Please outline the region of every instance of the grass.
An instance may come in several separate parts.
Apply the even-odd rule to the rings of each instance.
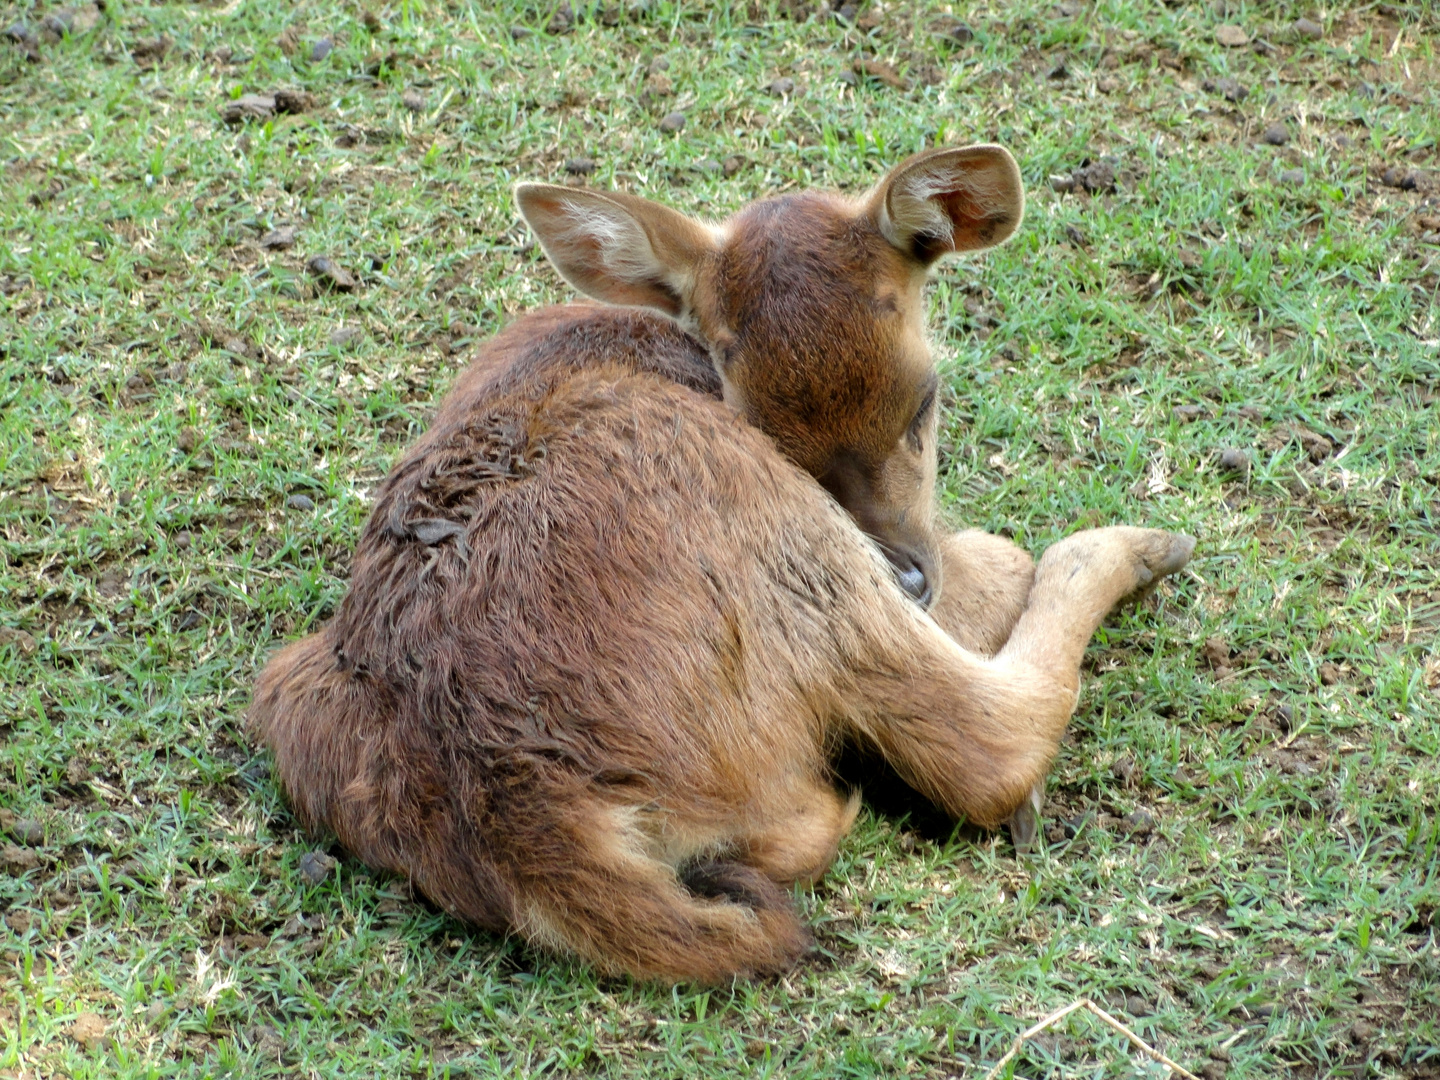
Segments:
[[[847,23],[797,4],[576,3],[569,27],[553,2],[170,4],[115,0],[60,40],[0,44],[0,819],[0,860],[0,1077],[314,1076],[979,1077],[1035,1017],[1088,994],[1204,1077],[1440,1077],[1440,423],[1440,23],[1431,4],[1158,3],[1151,0],[951,5],[970,37],[934,4],[894,2]],[[1080,525],[1116,521],[1184,528],[1202,539],[1193,568],[1144,611],[1118,617],[1096,638],[1082,702],[1049,788],[1047,849],[1021,860],[1004,838],[866,812],[823,886],[798,897],[821,948],[788,978],[709,990],[632,985],[464,928],[346,858],[316,886],[298,873],[309,849],[238,723],[263,657],[334,610],[372,486],[425,421],[470,348],[517,312],[567,295],[518,224],[508,187],[591,157],[594,186],[626,188],[713,216],[789,186],[863,188],[906,153],[938,141],[1002,141],[1020,158],[1032,201],[1022,236],[997,254],[945,268],[931,292],[934,340],[946,379],[943,497],[955,521],[1005,532],[1035,551]],[[1079,1016],[1024,1050],[1015,1077],[1159,1076],[1108,1031]],[[217,110],[237,95],[287,87],[315,95],[309,111],[227,127]],[[1114,191],[1052,190],[1089,159],[1114,165]],[[328,291],[306,264],[324,254],[360,279],[354,292]],[[11,1],[0,20],[38,28],[49,8]],[[1214,39],[1220,21],[1241,26],[1259,45],[1228,49]],[[263,249],[263,233],[296,225],[294,248]],[[1204,84],[1229,77],[1249,92],[1239,105]],[[862,53],[899,77],[853,76]],[[1320,21],[1319,41],[1288,29],[1300,15]],[[1221,468],[1225,448],[1246,454],[1248,473]],[[675,109],[688,121],[677,136],[658,126]],[[1288,143],[1260,139],[1278,121]]]

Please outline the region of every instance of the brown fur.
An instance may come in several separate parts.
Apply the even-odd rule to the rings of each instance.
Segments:
[[[940,534],[934,520],[935,376],[920,326],[924,269],[939,253],[987,246],[1014,231],[1023,203],[1013,161],[996,147],[920,154],[858,204],[812,193],[756,204],[715,230],[631,196],[522,185],[520,206],[566,278],[601,299],[659,308],[566,306],[529,314],[495,337],[460,377],[429,430],[386,478],[358,544],[349,594],[321,632],[284,648],[261,674],[249,718],[304,824],[330,828],[365,863],[399,873],[457,917],[582,956],[603,970],[656,979],[714,981],[786,968],[808,945],[783,887],[823,875],[858,805],[836,790],[829,766],[840,743],[855,740],[878,751],[909,783],[947,812],[990,826],[1006,821],[1042,779],[1077,699],[1081,652],[1114,603],[1184,564],[1190,542],[1158,531],[1117,528],[1080,533],[1048,550],[1037,565],[1006,541],[976,533]]]

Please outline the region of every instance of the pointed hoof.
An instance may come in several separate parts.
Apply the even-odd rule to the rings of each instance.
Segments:
[[[1032,789],[1022,804],[1011,816],[1008,821],[1011,838],[1017,854],[1023,855],[1028,854],[1033,850],[1042,819],[1043,782]]]

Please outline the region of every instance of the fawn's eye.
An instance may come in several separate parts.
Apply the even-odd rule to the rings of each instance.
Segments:
[[[937,390],[937,385],[933,381],[915,413],[907,432],[907,439],[912,449],[917,451],[921,448],[923,430],[934,408]]]

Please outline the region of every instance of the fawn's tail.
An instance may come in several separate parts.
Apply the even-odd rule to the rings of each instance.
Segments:
[[[786,891],[751,866],[721,859],[699,863],[678,875],[671,865],[643,854],[623,825],[614,829],[614,816],[601,811],[590,822],[549,832],[551,841],[564,837],[517,881],[513,880],[516,927],[532,943],[574,953],[605,972],[655,980],[718,983],[741,977],[779,972],[792,966],[812,943]]]

